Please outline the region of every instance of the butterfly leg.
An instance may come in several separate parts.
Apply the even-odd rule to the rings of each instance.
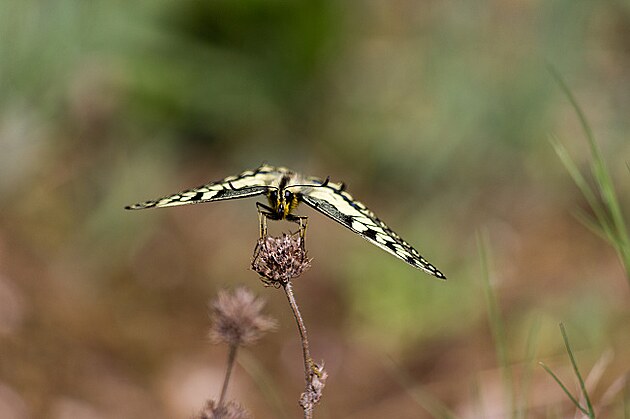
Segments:
[[[260,238],[263,238],[267,236],[267,218],[273,219],[277,219],[276,218],[271,208],[264,204],[257,202],[256,204],[258,212],[260,227]]]
[[[290,213],[287,217],[288,222],[289,221],[296,222],[299,226],[299,236],[301,240],[301,244],[304,249],[305,235],[308,221],[308,217],[306,216],[299,216],[291,214]]]

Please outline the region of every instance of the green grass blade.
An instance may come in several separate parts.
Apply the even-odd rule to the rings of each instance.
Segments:
[[[606,236],[607,241],[612,235],[612,226],[604,208],[591,187],[581,173],[575,163],[569,155],[565,147],[556,139],[552,139],[552,146],[571,177],[578,188],[584,196],[587,202],[593,211],[597,220]]]
[[[600,172],[596,179],[603,199],[611,215],[613,226],[613,234],[611,234],[610,240],[615,247],[625,268],[627,275],[630,281],[630,242],[626,225],[617,196],[612,181],[603,161],[597,163],[597,170]]]
[[[587,121],[586,117],[570,89],[558,71],[550,64],[547,65],[549,71],[563,92],[567,97],[571,103],[576,113],[589,142],[593,156],[597,156],[601,160],[600,152],[594,141],[594,136],[591,128]]]
[[[516,418],[521,419],[525,418],[528,404],[529,404],[529,394],[531,377],[533,372],[533,367],[537,352],[537,344],[541,326],[541,321],[539,317],[536,317],[529,330],[527,340],[526,365],[523,374],[520,390],[520,406],[517,412]]]
[[[594,410],[583,379],[581,375],[573,354],[565,328],[563,323],[560,323],[560,327],[563,338],[567,352],[571,361],[574,371],[579,382],[582,393],[587,405],[588,412],[584,412],[591,418],[595,418]]]
[[[579,221],[588,229],[594,234],[603,240],[608,242],[609,238],[603,229],[601,225],[597,221],[592,219],[586,212],[580,209],[577,209],[572,211],[573,216]]]
[[[630,284],[630,237],[613,182],[610,174],[586,117],[570,89],[557,70],[553,66],[548,65],[549,71],[563,92],[569,100],[579,119],[588,141],[591,152],[591,170],[606,211],[603,214],[601,206],[595,198],[595,192],[585,183],[583,178],[566,152],[562,147],[556,147],[556,151],[567,169],[591,206],[596,214],[596,217],[602,226],[602,230],[606,233],[607,239],[615,249],[624,267],[627,279]]]
[[[539,364],[556,382],[577,408],[585,414],[588,415],[589,413],[585,408],[580,405],[578,400],[574,397],[562,382],[550,368],[543,362],[539,362]]]
[[[482,272],[482,276],[490,325],[496,349],[499,366],[501,370],[503,383],[505,394],[510,399],[506,403],[506,414],[510,411],[510,416],[516,418],[516,398],[513,381],[512,371],[509,364],[507,353],[507,346],[505,332],[505,327],[499,309],[497,299],[490,282],[488,263],[487,240],[484,234],[478,234],[477,239]]]

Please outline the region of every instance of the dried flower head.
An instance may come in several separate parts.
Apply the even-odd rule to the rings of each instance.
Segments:
[[[248,419],[252,417],[247,410],[238,403],[231,401],[228,402],[223,405],[219,406],[215,400],[208,400],[203,410],[192,419]]]
[[[281,285],[285,284],[292,279],[298,277],[311,266],[311,261],[308,257],[301,238],[297,235],[290,235],[284,234],[280,237],[273,237],[267,236],[259,239],[254,254],[254,258],[252,262],[252,269],[262,277],[268,285]]]
[[[300,400],[300,404],[305,411],[312,411],[316,405],[320,402],[327,377],[328,376],[325,370],[324,371],[323,361],[321,365],[312,363],[309,379],[306,390],[301,396]]]
[[[266,302],[255,296],[250,290],[244,287],[238,287],[232,294],[225,290],[219,291],[218,296],[210,304],[212,319],[212,324],[209,335],[213,342],[217,343],[224,342],[230,345],[248,345],[252,344],[262,337],[266,332],[275,329],[277,323],[273,318],[260,314]]]

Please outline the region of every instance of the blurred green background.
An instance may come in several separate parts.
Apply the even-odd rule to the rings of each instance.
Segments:
[[[606,399],[606,389],[628,371],[630,363],[630,294],[627,279],[614,251],[572,216],[574,209],[588,207],[549,144],[554,134],[586,172],[590,153],[576,115],[547,69],[550,64],[563,75],[589,118],[626,209],[630,208],[627,161],[630,154],[630,3],[623,0],[429,2],[224,0],[206,1],[0,1],[0,418],[188,418],[209,398],[218,398],[228,349],[207,342],[207,304],[220,287],[246,284],[268,300],[267,308],[281,323],[278,331],[242,353],[229,394],[259,418],[298,417],[302,386],[301,353],[293,319],[281,291],[265,288],[248,268],[258,229],[254,200],[125,213],[123,206],[256,168],[262,161],[349,184],[348,189],[450,277],[445,284],[414,270],[309,209],[308,248],[314,267],[296,282],[296,290],[309,330],[315,360],[323,359],[330,376],[316,418],[425,418],[425,398],[437,399],[461,418],[509,416],[488,317],[476,235],[485,230],[491,252],[491,279],[505,325],[508,358],[517,384],[526,371],[528,345],[569,383],[574,383],[557,324],[564,321],[585,376],[603,354],[612,353],[592,396],[604,415],[621,418],[623,390]],[[572,417],[574,410],[557,385],[536,365],[525,405],[527,417]],[[275,223],[272,234],[294,228],[289,223]],[[533,345],[527,335],[539,324]]]

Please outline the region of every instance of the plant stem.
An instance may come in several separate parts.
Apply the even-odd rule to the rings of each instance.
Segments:
[[[595,413],[589,396],[583,379],[580,372],[573,354],[564,325],[563,323],[560,323],[560,327],[566,349],[568,354],[575,374],[579,382],[582,393],[587,405],[587,414],[589,418],[594,419],[595,417]]]
[[[590,147],[592,159],[590,164],[596,187],[592,187],[586,182],[574,163],[560,144],[556,143],[555,147],[558,155],[589,203],[602,230],[606,239],[614,248],[625,270],[627,280],[630,285],[630,237],[617,195],[613,185],[612,178],[595,138],[592,130],[583,111],[569,87],[560,74],[553,66],[548,65],[549,71],[563,92],[567,97],[576,113],[587,138]],[[592,226],[593,222],[588,222],[587,226]]]
[[[308,392],[311,384],[311,375],[313,362],[310,353],[310,351],[306,328],[294,296],[292,284],[289,280],[283,287],[294,315],[298,328],[301,339],[304,362],[306,387],[305,392]],[[304,410],[304,419],[312,419],[313,415],[313,411],[312,407],[302,406]]]
[[[228,385],[231,374],[236,356],[238,345],[232,344],[229,351],[228,358],[226,375],[224,381],[218,404],[219,408],[223,406]]]
[[[514,387],[514,381],[511,366],[510,367],[507,351],[507,342],[504,323],[500,311],[498,302],[490,281],[488,246],[487,232],[480,232],[477,237],[480,260],[481,260],[482,277],[484,281],[484,289],[490,326],[494,341],[497,354],[498,362],[501,372],[505,395],[505,417],[516,418],[517,414],[516,405],[516,393]]]

